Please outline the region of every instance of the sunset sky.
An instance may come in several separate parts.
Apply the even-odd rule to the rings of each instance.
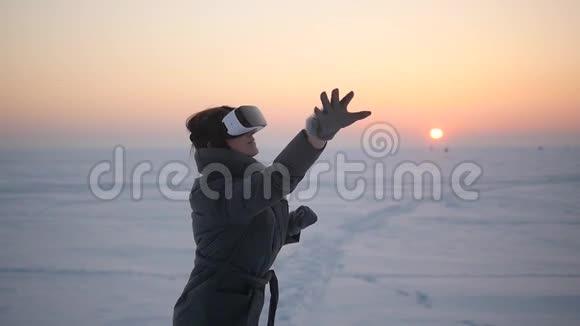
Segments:
[[[373,115],[341,136],[355,143],[365,125],[375,121],[388,121],[400,131],[403,144],[428,144],[430,128],[442,128],[446,145],[580,145],[580,0],[450,1],[337,1],[294,0],[290,1],[0,1],[0,147],[93,146],[129,145],[185,146],[189,141],[183,124],[188,115],[212,106],[253,104],[263,109],[269,124],[257,137],[262,144],[272,145],[293,135],[319,102],[319,92],[337,87],[345,94],[350,89],[356,92],[350,110],[372,110]]]

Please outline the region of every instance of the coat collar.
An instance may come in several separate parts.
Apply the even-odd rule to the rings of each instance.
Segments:
[[[222,148],[200,148],[195,151],[194,157],[199,172],[203,175],[202,170],[210,164],[215,163],[221,164],[227,168],[231,172],[232,176],[244,176],[244,173],[249,166],[252,165],[252,169],[259,170],[265,169],[265,166],[252,157],[246,155],[230,149]],[[207,168],[211,170],[216,170],[212,168]]]

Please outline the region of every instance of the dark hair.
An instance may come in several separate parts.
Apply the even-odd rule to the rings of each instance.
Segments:
[[[186,127],[190,133],[190,140],[196,149],[203,148],[212,147],[229,148],[225,140],[227,137],[227,132],[222,120],[226,115],[234,109],[234,107],[224,106],[203,110],[189,117],[186,122]]]

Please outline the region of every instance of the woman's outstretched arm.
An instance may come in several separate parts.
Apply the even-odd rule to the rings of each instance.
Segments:
[[[316,149],[322,149],[326,145],[326,141],[321,139],[316,136],[312,135],[308,135],[308,140],[312,146]]]
[[[251,217],[268,207],[293,191],[305,175],[308,169],[312,166],[326,146],[328,140],[332,139],[339,130],[367,117],[372,113],[369,111],[349,112],[347,108],[355,93],[349,92],[344,98],[340,99],[338,89],[333,89],[330,101],[325,91],[321,94],[322,110],[315,108],[312,116],[307,119],[305,128],[301,130],[276,158],[273,165],[260,172],[251,174],[242,180],[233,181],[232,197],[226,199],[225,196],[220,196],[221,203],[220,207],[225,210],[225,216],[233,216],[240,222],[246,222],[245,217]],[[250,196],[246,196],[249,190]]]

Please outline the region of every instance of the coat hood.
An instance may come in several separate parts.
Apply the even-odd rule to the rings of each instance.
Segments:
[[[200,174],[203,174],[203,170],[211,164],[214,163],[220,164],[224,166],[231,172],[232,176],[244,176],[244,173],[250,165],[254,171],[260,171],[265,169],[265,166],[252,157],[246,155],[230,149],[222,148],[200,148],[195,151],[194,158],[196,162],[197,168]],[[215,168],[207,168],[211,171],[215,171]]]

